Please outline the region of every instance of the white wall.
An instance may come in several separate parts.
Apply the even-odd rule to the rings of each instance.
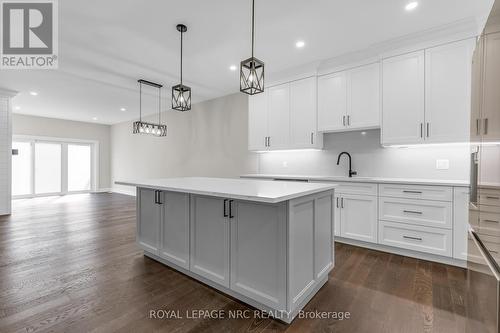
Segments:
[[[247,124],[248,112],[248,99],[246,95],[238,93],[193,105],[191,111],[185,112],[178,112],[170,110],[162,113],[162,118],[166,120],[168,133],[166,137],[157,137],[141,134],[132,134],[132,121],[122,123],[111,126],[111,171],[112,181],[154,178],[189,176],[234,177],[246,173],[254,173],[258,171],[258,154],[248,152],[247,146],[248,128]],[[114,190],[130,193],[130,188],[117,185],[113,185]],[[142,120],[156,121],[158,119],[149,117]]]
[[[260,173],[279,174],[342,176],[347,175],[348,166],[347,157],[343,156],[340,165],[336,165],[338,154],[343,151],[349,152],[352,156],[352,169],[358,171],[359,176],[406,178],[442,179],[451,180],[469,180],[470,149],[466,146],[441,146],[414,148],[381,148],[380,143],[380,130],[371,130],[362,135],[362,131],[325,134],[324,139],[324,151],[281,152],[265,153],[260,154]],[[436,170],[436,159],[449,159],[449,170]]]
[[[12,149],[11,142],[11,117],[10,96],[0,90],[0,215],[11,214],[11,150]]]
[[[17,114],[14,114],[12,124],[14,135],[23,135],[64,138],[86,140],[94,140],[99,142],[99,172],[98,189],[107,189],[111,188],[110,175],[110,126],[106,125],[49,118]]]

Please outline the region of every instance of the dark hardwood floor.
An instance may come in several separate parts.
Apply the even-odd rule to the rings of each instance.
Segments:
[[[238,331],[263,332],[463,332],[465,328],[465,270],[449,266],[340,244],[336,244],[336,265],[328,282],[306,307],[305,311],[323,311],[350,312],[350,319],[296,319],[290,326],[268,318],[230,319],[185,319],[186,310],[224,310],[226,314],[231,310],[243,310],[251,308],[142,255],[135,243],[135,198],[117,194],[90,194],[13,201],[13,215],[0,217],[0,332],[234,332]],[[180,310],[181,319],[150,319],[150,310]]]

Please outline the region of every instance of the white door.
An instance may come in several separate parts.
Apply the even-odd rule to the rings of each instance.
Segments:
[[[475,39],[471,39],[427,49],[425,53],[425,139],[428,143],[456,142],[468,142],[469,138],[471,103],[471,76],[472,54],[475,43]]]
[[[375,196],[357,195],[342,194],[341,198],[340,209],[341,235],[342,237],[354,239],[367,242],[377,243],[377,199]]]
[[[291,146],[295,148],[307,148],[314,147],[317,140],[316,136],[317,122],[316,93],[316,78],[314,77],[313,77],[292,82],[290,85],[290,128]]]
[[[375,128],[380,126],[380,65],[376,63],[349,70],[348,109],[348,116],[347,123],[349,128],[354,129]]]
[[[195,273],[221,285],[229,288],[229,222],[228,218],[224,216],[226,211],[224,207],[226,200],[219,198],[191,195],[191,202],[190,227],[190,270]]]
[[[347,108],[347,93],[346,72],[341,72],[318,77],[318,131],[332,131],[345,129]]]
[[[137,191],[138,215],[136,239],[139,246],[144,250],[153,254],[158,255],[159,248],[161,211],[161,206],[156,202],[158,202],[155,190],[147,189],[139,189]]]
[[[483,120],[483,129],[482,127],[483,139],[486,141],[496,141],[500,140],[500,113],[499,109],[500,101],[500,95],[499,91],[500,83],[500,33],[486,35],[485,43],[484,66],[484,84],[482,116]]]
[[[262,93],[254,95],[248,97],[249,107],[248,112],[248,121],[249,125],[248,130],[248,146],[249,150],[263,150],[267,149],[266,144],[266,138],[268,134],[268,123],[267,100],[267,90]]]
[[[382,144],[406,144],[419,143],[423,142],[424,127],[424,51],[415,52],[383,60],[382,75],[383,76],[382,89],[383,106],[382,113]]]
[[[269,138],[268,144],[270,149],[285,149],[289,147],[290,139],[290,85],[289,83],[272,87],[268,89],[268,120]]]
[[[160,199],[163,210],[163,217],[161,225],[161,241],[159,253],[160,257],[188,270],[189,268],[189,194],[174,192],[162,192]]]
[[[285,310],[286,304],[286,216],[285,205],[272,205],[241,201],[234,201],[232,212],[234,217],[230,219],[231,229],[231,289],[272,308]]]

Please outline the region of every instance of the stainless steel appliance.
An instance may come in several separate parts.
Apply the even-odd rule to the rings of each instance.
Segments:
[[[489,17],[484,32],[478,41],[473,60],[473,69],[471,133],[471,188],[469,208],[469,230],[466,309],[467,315],[466,332],[491,332],[500,333],[500,149],[500,0],[497,0]]]

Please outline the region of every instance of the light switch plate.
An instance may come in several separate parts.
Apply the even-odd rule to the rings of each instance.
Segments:
[[[436,162],[436,169],[441,170],[448,170],[449,168],[449,160],[447,159],[437,159]]]

